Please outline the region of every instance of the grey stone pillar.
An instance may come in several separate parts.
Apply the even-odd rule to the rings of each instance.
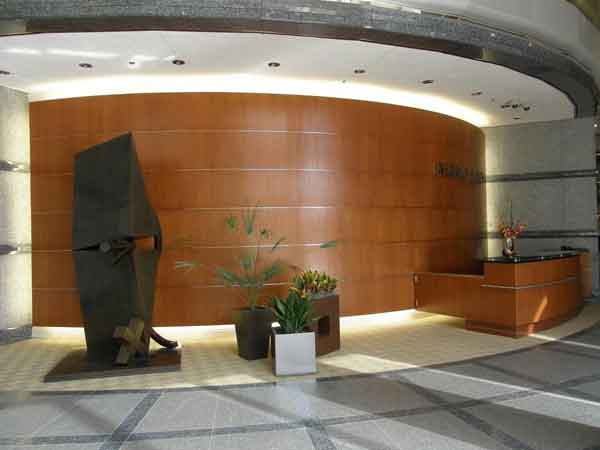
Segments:
[[[490,237],[488,241],[488,252],[492,255],[501,253],[501,242],[496,228],[509,200],[512,200],[514,217],[526,222],[529,228],[517,242],[518,251],[534,253],[543,250],[558,250],[562,245],[588,249],[592,254],[594,265],[594,291],[597,296],[599,291],[596,171],[596,149],[593,118],[579,119],[487,128],[483,130],[486,137],[486,179],[488,232]]]
[[[27,94],[0,86],[0,343],[17,337],[28,336],[31,332],[32,309],[31,254],[30,252],[31,232],[30,182],[29,164],[30,156],[29,108]]]

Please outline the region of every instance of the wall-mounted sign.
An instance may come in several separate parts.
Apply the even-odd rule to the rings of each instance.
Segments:
[[[484,175],[481,171],[474,169],[470,168],[466,168],[458,166],[452,163],[441,162],[437,162],[435,166],[435,172],[437,176],[440,176],[461,179],[471,183],[482,183],[484,180]]]

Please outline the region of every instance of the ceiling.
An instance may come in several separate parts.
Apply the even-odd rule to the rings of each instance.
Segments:
[[[9,72],[0,76],[0,84],[29,93],[30,101],[97,95],[142,92],[256,92],[323,96],[377,101],[421,108],[457,117],[479,126],[494,126],[573,118],[574,107],[566,95],[542,81],[500,66],[435,52],[354,41],[264,34],[141,31],[121,32],[23,35],[0,37],[0,71]],[[269,67],[269,62],[279,63],[279,67]],[[83,68],[79,64],[91,64],[92,68]],[[184,61],[183,65],[173,64],[177,60]],[[423,84],[423,80],[434,80],[429,84]]]

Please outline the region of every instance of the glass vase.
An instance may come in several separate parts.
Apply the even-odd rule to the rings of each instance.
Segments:
[[[505,237],[503,241],[503,248],[502,252],[503,256],[508,257],[512,257],[516,255],[515,244],[515,238],[513,237]]]

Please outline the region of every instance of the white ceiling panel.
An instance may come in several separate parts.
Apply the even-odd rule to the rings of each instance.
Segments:
[[[503,67],[435,52],[354,41],[246,33],[213,33],[145,31],[135,32],[82,33],[11,36],[0,38],[0,69],[11,73],[0,77],[0,84],[28,92],[31,101],[82,96],[135,92],[219,91],[230,92],[264,92],[354,98],[417,107],[458,117],[480,126],[491,126],[572,118],[574,114],[573,104],[563,93],[541,81]],[[176,66],[172,62],[175,58],[185,61],[184,65]],[[268,68],[269,62],[280,62],[279,68]],[[93,64],[91,69],[80,68],[81,63]],[[365,69],[365,74],[355,74],[355,69]],[[425,79],[435,80],[432,84],[422,84]],[[500,106],[511,103],[507,109]]]

